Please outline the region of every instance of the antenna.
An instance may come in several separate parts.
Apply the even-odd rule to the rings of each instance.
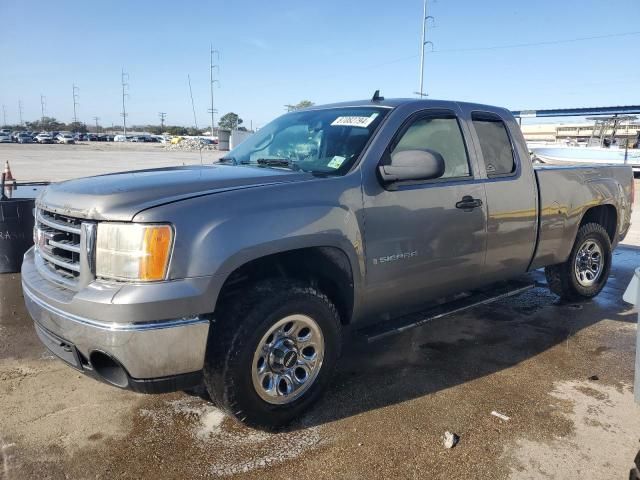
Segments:
[[[197,121],[195,106],[193,98],[191,83],[190,79],[190,75],[188,75],[188,79],[189,89],[192,107],[194,119],[195,129],[198,130],[198,126]],[[199,148],[200,157],[201,167],[203,163],[202,154],[202,144],[200,140],[200,138],[198,142]]]
[[[167,114],[165,113],[167,112],[159,112],[159,114],[158,114],[160,118],[161,124],[161,130],[164,130],[164,121]]]
[[[125,72],[123,68],[121,75],[122,97],[122,111],[120,115],[123,117],[123,134],[126,138],[126,119],[128,115],[126,112],[125,98],[129,96],[127,92],[129,84],[127,83],[129,79],[129,74]]]
[[[79,106],[78,100],[79,96],[79,89],[74,83],[72,87],[73,97],[73,120],[74,124],[78,124],[77,113],[77,106]]]
[[[214,55],[219,62],[219,51],[213,49],[212,45],[210,45],[210,107],[208,111],[211,116],[211,137],[213,138],[214,133],[215,119],[215,114],[217,111],[214,107],[214,84],[217,84],[218,88],[220,87],[220,81],[214,78],[214,68],[219,76],[220,71],[219,66],[220,65],[214,64]]]
[[[371,100],[373,102],[378,102],[384,100],[384,97],[380,95],[380,90],[376,90]]]
[[[427,24],[429,19],[434,20],[434,16],[427,15],[428,7],[428,0],[424,0],[423,16],[422,21],[422,33],[420,46],[421,56],[420,67],[420,71],[419,92],[413,92],[421,98],[428,96],[424,91],[424,69],[425,49],[425,45],[430,44],[433,52],[433,42],[426,40],[427,28]]]

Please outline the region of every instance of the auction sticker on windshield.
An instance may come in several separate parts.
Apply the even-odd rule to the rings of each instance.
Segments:
[[[331,124],[333,126],[346,126],[366,128],[378,117],[378,113],[374,113],[369,116],[341,116],[335,119]]]
[[[340,156],[334,156],[331,161],[327,164],[327,167],[335,169],[339,168],[344,162],[347,158]]]

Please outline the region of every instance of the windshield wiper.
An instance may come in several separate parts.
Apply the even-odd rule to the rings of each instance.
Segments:
[[[270,167],[277,167],[288,168],[296,171],[300,169],[295,163],[288,159],[278,158],[262,158],[255,161],[259,165]]]
[[[237,163],[237,159],[236,161],[235,157],[223,157],[219,159],[219,163],[228,162],[232,163],[234,165],[238,164]]]

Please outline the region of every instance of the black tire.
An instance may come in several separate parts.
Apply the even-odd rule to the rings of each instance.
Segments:
[[[587,223],[578,230],[575,242],[567,261],[563,263],[546,267],[545,274],[551,292],[568,301],[593,298],[603,289],[608,279],[611,267],[612,253],[610,238],[602,225],[595,223]],[[589,286],[581,285],[575,272],[576,258],[581,247],[588,240],[597,243],[602,252],[603,267],[595,282]]]
[[[268,280],[252,286],[248,292],[229,298],[220,305],[210,329],[204,371],[205,384],[213,402],[228,414],[244,424],[257,428],[274,429],[285,425],[296,419],[317,400],[329,381],[340,354],[341,346],[341,324],[336,308],[326,295],[312,287],[298,282],[283,280]],[[261,339],[271,327],[280,320],[292,314],[302,314],[311,317],[321,329],[324,340],[324,358],[314,382],[301,396],[290,403],[278,405],[267,402],[260,397],[252,382],[253,355]]]

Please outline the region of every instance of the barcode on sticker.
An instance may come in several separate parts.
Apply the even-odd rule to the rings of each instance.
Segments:
[[[335,119],[331,124],[333,126],[348,126],[366,128],[378,117],[378,113],[374,113],[369,116],[341,116]]]

